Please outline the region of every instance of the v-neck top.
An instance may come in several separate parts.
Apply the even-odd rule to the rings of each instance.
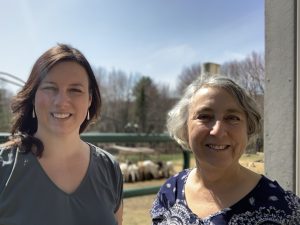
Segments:
[[[13,162],[14,166],[7,183],[0,194],[0,225],[85,225],[118,225],[114,215],[118,209],[122,200],[123,186],[122,175],[118,164],[114,157],[105,151],[90,144],[90,159],[87,171],[81,182],[75,191],[69,194],[60,189],[47,175],[39,163],[36,157],[31,153],[26,154],[17,152],[15,160],[12,160],[12,150],[0,150],[0,184],[4,177],[6,168]]]
[[[185,186],[188,176],[192,169],[186,169],[175,175],[167,180],[158,193],[151,210],[152,224],[155,225],[167,225],[171,224],[178,225],[248,225],[258,225],[262,224],[275,225],[286,225],[284,224],[296,225],[300,225],[300,198],[291,192],[283,190],[276,181],[272,181],[262,175],[262,176],[258,183],[247,195],[231,206],[204,218],[200,218],[190,210],[187,204],[185,196]]]

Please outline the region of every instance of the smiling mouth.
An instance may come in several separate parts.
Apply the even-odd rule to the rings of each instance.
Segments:
[[[64,119],[68,118],[73,114],[67,113],[51,113],[51,115],[55,118],[60,119]]]
[[[230,145],[220,145],[206,144],[206,148],[207,146],[210,150],[217,151],[223,151],[229,149]]]

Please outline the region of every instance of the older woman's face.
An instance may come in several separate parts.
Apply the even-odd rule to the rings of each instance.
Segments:
[[[191,148],[195,155],[197,166],[204,167],[225,169],[234,166],[238,165],[238,161],[246,148],[248,139],[247,134],[247,119],[245,113],[239,105],[236,99],[225,90],[221,88],[207,87],[201,88],[193,98],[189,108],[188,127],[188,135],[190,148]]]

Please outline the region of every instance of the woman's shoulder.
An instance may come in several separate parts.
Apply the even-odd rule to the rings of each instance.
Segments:
[[[9,165],[13,163],[14,156],[16,153],[17,147],[14,142],[6,142],[8,143],[1,144],[0,147],[0,165],[3,167],[7,165]]]
[[[3,189],[8,179],[16,160],[17,148],[17,146],[13,144],[9,143],[5,143],[0,146],[0,194]]]
[[[262,176],[257,186],[261,192],[263,192],[264,195],[269,195],[267,194],[274,195],[282,196],[291,195],[295,195],[289,190],[287,190],[280,185],[276,180],[270,180],[272,179],[265,177],[267,176],[262,175]]]
[[[166,180],[166,181],[161,187],[152,205],[152,207],[150,211],[151,216],[153,220],[157,220],[161,219],[163,214],[165,213],[172,207],[177,203],[183,206],[179,208],[182,209],[185,207],[184,201],[185,203],[184,196],[184,185],[189,174],[191,170],[192,169],[184,169],[178,173]]]
[[[87,144],[89,145],[91,150],[94,157],[101,160],[108,160],[112,162],[115,162],[116,160],[116,158],[111,154],[105,150],[97,146],[90,143]]]
[[[165,183],[163,184],[162,188],[170,189],[170,186],[173,186],[184,185],[188,176],[192,169],[185,169],[179,172],[167,179]]]
[[[300,198],[296,194],[291,191],[284,188],[275,180],[274,181],[264,176],[263,175],[262,180],[266,188],[264,188],[266,194],[270,194],[270,196],[281,196],[281,199],[283,199],[288,202],[288,204],[292,203],[292,202],[298,205],[298,210],[300,210]],[[274,199],[276,199],[275,197]]]
[[[231,221],[233,221],[237,224],[245,224],[245,221],[269,221],[271,220],[280,224],[300,224],[300,198],[290,191],[287,191],[278,184],[278,182],[272,180],[264,176],[262,176],[255,188],[245,197],[231,208],[230,214],[233,214]]]
[[[91,160],[99,167],[103,167],[105,168],[119,170],[119,164],[115,157],[111,154],[103,149],[95,145],[88,143],[90,147],[91,151]]]
[[[175,199],[183,199],[183,194],[184,186],[186,182],[186,180],[191,170],[192,169],[185,169],[167,179],[165,183],[161,186],[159,193],[159,195],[163,195],[168,201],[173,202],[177,200]]]
[[[251,193],[251,198],[250,196],[249,201],[253,206],[260,207],[272,207],[287,212],[295,212],[297,211],[300,215],[300,197],[295,194],[292,191],[284,189],[276,180],[272,180],[264,176],[262,176],[262,177],[257,185]]]

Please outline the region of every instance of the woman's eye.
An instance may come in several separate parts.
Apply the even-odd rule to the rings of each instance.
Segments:
[[[205,121],[207,121],[213,118],[212,117],[212,116],[208,114],[201,114],[199,115],[198,115],[197,119]]]
[[[72,92],[81,93],[82,93],[82,90],[81,89],[73,88],[69,90]]]
[[[56,88],[52,86],[45,86],[43,87],[42,88],[42,89],[47,90],[56,90]]]
[[[236,122],[240,121],[240,118],[238,116],[232,115],[230,115],[226,117],[226,120],[234,122]]]

